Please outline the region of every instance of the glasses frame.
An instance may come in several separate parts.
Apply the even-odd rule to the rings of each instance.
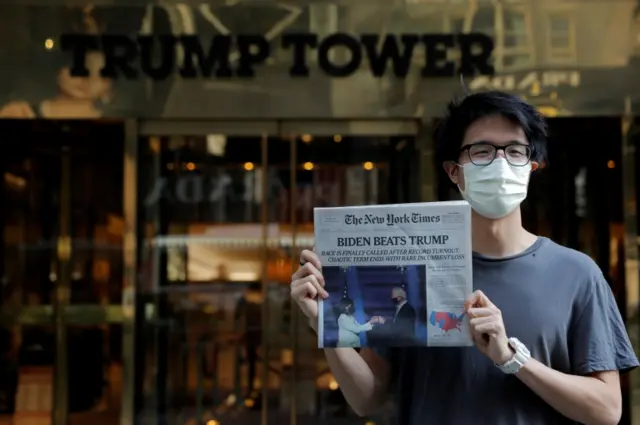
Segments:
[[[503,150],[504,157],[508,164],[514,167],[522,167],[527,165],[531,162],[531,158],[533,154],[533,148],[529,145],[519,142],[513,142],[506,145],[500,146],[490,142],[481,141],[481,142],[474,143],[463,147],[459,150],[459,156],[466,152],[466,154],[469,160],[473,165],[481,167],[487,166],[493,163],[496,157],[497,157],[498,151]],[[488,163],[484,164],[476,164],[471,158],[469,151],[472,147],[478,146],[479,145],[486,146],[490,146],[494,148],[494,154],[492,159]],[[506,153],[506,149],[512,146],[526,147],[528,154],[527,161],[523,164],[513,164],[510,162]]]

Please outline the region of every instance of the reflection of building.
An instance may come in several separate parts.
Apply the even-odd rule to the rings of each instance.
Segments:
[[[137,7],[97,6],[92,11],[102,31],[118,34],[142,33],[268,34],[274,50],[253,80],[188,79],[113,81],[113,98],[93,104],[106,119],[99,121],[0,121],[8,148],[0,163],[4,177],[0,214],[2,241],[0,321],[12,337],[0,385],[19,375],[16,364],[34,362],[30,346],[49,347],[40,361],[50,366],[55,356],[57,394],[68,393],[73,409],[60,394],[54,401],[56,425],[84,421],[185,423],[195,418],[208,424],[248,418],[257,421],[264,405],[267,422],[354,423],[311,333],[289,305],[287,283],[298,250],[313,245],[313,206],[401,202],[451,197],[451,189],[437,178],[429,134],[446,100],[461,91],[458,78],[423,79],[414,72],[406,79],[373,77],[365,62],[352,78],[327,78],[311,60],[309,79],[289,77],[290,52],[279,47],[279,37],[285,31],[311,31],[324,36],[337,32],[388,34],[481,32],[494,38],[496,75],[466,79],[471,90],[493,87],[519,92],[552,117],[551,161],[548,170],[534,177],[524,215],[528,228],[591,254],[609,277],[621,305],[631,318],[638,300],[635,236],[635,160],[621,142],[634,143],[637,125],[626,118],[634,114],[636,92],[632,48],[632,2],[485,1],[415,2],[369,1],[351,5],[316,2],[282,6],[269,0],[252,6],[239,2],[213,3],[205,7],[178,4]],[[1,43],[2,105],[20,99],[33,106],[56,93],[57,38],[64,31],[68,8],[14,5],[6,11],[11,21],[0,32],[9,43]],[[257,393],[245,398],[247,360],[240,341],[248,330],[242,320],[234,320],[234,309],[244,289],[258,281],[266,291],[253,299],[266,307],[259,331],[267,343],[258,349]],[[97,354],[86,357],[87,368],[75,372],[66,365],[85,341],[92,341]],[[411,71],[419,70],[427,59],[416,50]],[[71,341],[53,349],[55,337]],[[629,322],[635,342],[638,337],[634,319]],[[336,48],[334,60],[343,60],[344,52]],[[81,78],[73,83],[83,86],[90,81]],[[82,391],[90,380],[91,391]]]

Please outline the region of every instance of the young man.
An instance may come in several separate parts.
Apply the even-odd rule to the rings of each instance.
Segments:
[[[514,96],[497,91],[468,95],[459,103],[451,103],[438,133],[438,152],[448,176],[473,208],[472,229],[474,286],[477,290],[465,304],[476,346],[469,348],[392,348],[385,351],[342,349],[325,349],[326,357],[348,403],[360,416],[372,413],[391,389],[397,394],[398,423],[410,425],[437,424],[474,425],[590,424],[615,425],[621,417],[621,394],[619,373],[635,368],[638,364],[611,291],[599,268],[588,256],[525,231],[521,223],[520,203],[525,199],[530,175],[544,159],[546,152],[546,124],[535,108]],[[300,269],[292,276],[291,295],[315,329],[317,318],[316,297],[327,297],[318,257],[312,251],[302,251]]]

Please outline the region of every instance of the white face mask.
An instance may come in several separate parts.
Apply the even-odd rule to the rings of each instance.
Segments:
[[[526,198],[529,179],[531,171],[531,162],[525,166],[513,167],[503,158],[496,158],[492,163],[486,166],[477,166],[471,163],[467,163],[462,166],[464,174],[465,189],[463,190],[458,187],[463,197],[479,215],[492,219],[498,219],[506,216],[515,210],[522,202]]]

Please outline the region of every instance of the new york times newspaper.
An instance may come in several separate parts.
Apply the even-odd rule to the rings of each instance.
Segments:
[[[471,346],[472,342],[463,308],[464,301],[472,292],[471,211],[469,204],[463,201],[327,208],[314,208],[316,251],[322,261],[322,271],[329,297],[319,301],[318,347],[443,346]]]

